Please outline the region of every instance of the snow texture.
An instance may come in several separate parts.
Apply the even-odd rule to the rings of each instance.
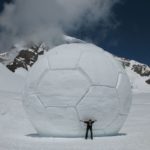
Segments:
[[[24,78],[23,78],[20,76],[14,74],[10,71],[3,65],[0,62],[0,92],[6,92],[17,93],[21,93],[24,87]]]
[[[34,64],[29,73],[23,95],[24,101],[23,100],[24,107],[33,125],[39,134],[44,136],[63,137],[80,137],[84,135],[84,131],[85,125],[80,120],[96,119],[97,121],[93,127],[94,133],[96,136],[109,135],[114,135],[118,133],[126,119],[131,105],[131,90],[130,83],[127,76],[119,64],[114,59],[111,55],[107,54],[104,50],[92,44],[79,44],[76,43],[72,44],[66,44],[53,48]]]
[[[28,71],[23,68],[19,68],[15,70],[15,74],[24,78],[26,78],[28,72],[26,72]]]

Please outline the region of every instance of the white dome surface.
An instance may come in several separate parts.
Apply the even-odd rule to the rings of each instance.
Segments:
[[[118,133],[125,121],[129,112],[131,104],[131,89],[129,80],[121,65],[114,60],[113,56],[95,45],[89,44],[81,44],[67,44],[56,47],[51,50],[32,67],[29,73],[24,91],[24,99],[23,103],[26,111],[34,127],[40,135],[58,137],[79,137],[84,136],[86,127],[80,120],[89,120],[87,119],[97,120],[93,126],[93,131],[95,136],[114,135]]]

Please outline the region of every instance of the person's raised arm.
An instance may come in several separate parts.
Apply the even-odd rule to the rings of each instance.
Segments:
[[[92,123],[96,122],[98,120],[93,120]]]
[[[86,124],[89,122],[87,121],[79,120],[82,122]]]
[[[79,121],[83,122],[85,121],[81,120]]]

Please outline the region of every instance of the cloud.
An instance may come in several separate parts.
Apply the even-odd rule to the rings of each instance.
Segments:
[[[48,42],[48,44],[52,46],[53,44],[61,42],[61,38],[64,33],[64,29],[78,29],[82,25],[89,25],[94,22],[100,21],[107,22],[112,13],[112,7],[120,0],[15,0],[13,4],[9,4],[5,5],[5,8],[3,12],[0,16],[0,50],[6,50],[15,43],[21,41],[21,40],[26,41],[44,41]]]

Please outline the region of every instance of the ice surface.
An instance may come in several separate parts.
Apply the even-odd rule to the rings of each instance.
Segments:
[[[102,49],[91,44],[85,44],[67,44],[54,48],[48,52],[45,56],[38,60],[28,74],[26,86],[24,92],[24,104],[32,123],[39,134],[50,136],[79,137],[83,136],[82,130],[87,127],[79,120],[96,119],[97,121],[93,127],[95,135],[99,136],[101,135],[116,134],[124,123],[124,119],[119,119],[120,114],[128,114],[131,103],[131,92],[129,80],[128,80],[126,75],[111,55],[108,56]],[[110,128],[106,134],[107,127]]]

